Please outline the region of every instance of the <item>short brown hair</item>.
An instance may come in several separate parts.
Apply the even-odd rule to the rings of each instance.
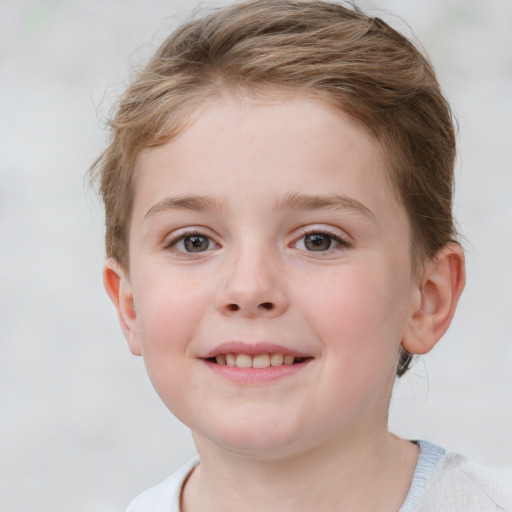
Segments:
[[[128,266],[128,234],[134,194],[134,170],[137,158],[142,151],[163,144],[180,132],[196,107],[206,99],[230,90],[270,93],[281,90],[315,96],[353,117],[380,143],[385,156],[391,184],[408,215],[411,229],[411,253],[414,269],[426,258],[432,258],[440,248],[455,237],[452,209],[453,174],[455,155],[455,136],[450,108],[442,94],[431,65],[411,42],[379,18],[368,16],[352,4],[343,5],[317,0],[252,0],[219,9],[180,27],[169,37],[123,95],[110,125],[112,132],[110,144],[90,170],[98,178],[106,212],[106,247],[108,256],[116,258],[122,266]],[[398,376],[407,371],[411,356],[404,352],[399,360]]]

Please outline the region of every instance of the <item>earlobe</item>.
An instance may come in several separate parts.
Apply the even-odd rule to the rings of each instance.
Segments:
[[[110,258],[105,261],[103,269],[103,278],[104,286],[117,311],[122,331],[128,342],[131,352],[135,355],[141,355],[141,351],[138,336],[138,326],[131,285],[126,273],[115,258]]]
[[[434,258],[426,264],[421,280],[414,292],[408,325],[402,339],[402,346],[409,352],[415,354],[424,354],[430,351],[447,330],[451,322],[460,296],[464,287],[465,280],[464,254],[460,244],[450,243],[440,249]]]

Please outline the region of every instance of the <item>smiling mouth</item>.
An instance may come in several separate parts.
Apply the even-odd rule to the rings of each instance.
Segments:
[[[252,355],[242,353],[238,354],[232,353],[228,353],[224,354],[218,354],[217,356],[209,358],[207,360],[218,365],[241,368],[247,368],[262,369],[272,367],[289,366],[301,363],[309,359],[309,357],[297,357],[292,355],[279,353],[272,353]]]

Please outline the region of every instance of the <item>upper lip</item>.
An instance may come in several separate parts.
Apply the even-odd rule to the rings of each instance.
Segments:
[[[263,354],[268,354],[281,353],[284,355],[290,355],[301,358],[311,357],[311,354],[306,353],[277,344],[273,343],[265,342],[250,343],[239,341],[227,341],[229,342],[224,342],[202,355],[201,358],[207,359],[222,354],[234,353],[235,354],[245,354],[253,356]]]

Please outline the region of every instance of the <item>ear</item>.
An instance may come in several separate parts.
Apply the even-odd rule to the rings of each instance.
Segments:
[[[447,330],[451,322],[460,296],[465,284],[464,252],[460,245],[455,243],[449,243],[440,249],[433,259],[426,264],[420,281],[413,293],[409,323],[402,339],[402,345],[404,349],[413,354],[424,354],[430,351]]]
[[[103,278],[104,286],[118,313],[121,328],[128,342],[129,348],[134,355],[141,355],[141,350],[138,337],[138,323],[134,303],[132,290],[128,275],[115,258],[110,258],[105,261],[103,269]]]

